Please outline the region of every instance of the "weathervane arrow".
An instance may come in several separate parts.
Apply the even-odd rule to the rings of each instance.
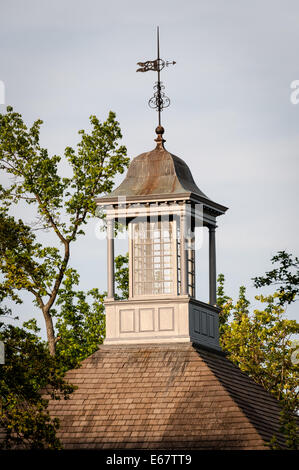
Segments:
[[[161,127],[161,111],[170,105],[170,99],[161,91],[165,88],[160,80],[160,73],[163,68],[177,63],[174,61],[167,61],[160,59],[159,29],[157,26],[157,60],[150,60],[143,62],[139,62],[136,64],[140,67],[135,71],[139,72],[156,71],[158,74],[158,79],[154,87],[155,91],[154,96],[150,99],[148,103],[151,108],[158,110],[158,123]]]
[[[136,72],[140,72],[155,71],[159,72],[160,71],[166,66],[167,68],[169,65],[173,65],[177,63],[174,61],[165,61],[161,59],[157,59],[155,60],[143,62],[138,62],[137,64],[140,68],[137,69]]]
[[[137,69],[136,72],[146,72],[151,70],[154,71],[158,71],[158,61],[156,60],[152,60],[154,61],[139,62],[136,64],[140,66],[141,67]]]

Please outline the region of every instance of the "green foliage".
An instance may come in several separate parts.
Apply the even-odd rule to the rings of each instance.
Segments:
[[[104,305],[103,305],[105,294],[100,294],[98,289],[94,288],[86,293],[80,290],[76,290],[73,288],[79,284],[79,274],[73,269],[67,269],[64,280],[58,294],[56,304],[59,309],[57,312],[53,311],[56,320],[55,325],[57,336],[56,355],[62,363],[65,370],[76,367],[80,364],[81,361],[96,351],[105,337],[105,324]]]
[[[36,243],[36,237],[29,226],[25,225],[21,219],[17,221],[5,211],[0,211],[0,269],[3,276],[3,280],[1,284],[0,293],[2,299],[9,296],[18,303],[22,302],[17,291],[26,290],[34,294],[36,300],[47,295],[47,290],[55,279],[57,267],[61,264],[61,258],[57,249],[48,247],[42,248],[42,244]]]
[[[120,295],[116,294],[116,300],[124,300],[128,299],[129,295],[129,281],[128,260],[129,262],[128,256],[128,252],[125,256],[121,255],[115,257],[115,274],[116,288],[120,291]]]
[[[110,112],[106,121],[101,123],[96,116],[90,116],[91,132],[78,131],[81,138],[76,150],[70,147],[65,148],[64,157],[69,169],[69,177],[62,176],[59,170],[62,160],[60,156],[50,156],[40,143],[41,120],[37,120],[31,127],[27,127],[20,114],[8,106],[6,114],[0,114],[0,170],[6,174],[6,186],[0,186],[0,270],[1,274],[0,301],[9,297],[18,303],[22,302],[21,292],[29,291],[44,317],[47,333],[47,344],[39,339],[39,331],[35,320],[30,320],[23,324],[23,328],[0,324],[0,337],[6,344],[6,365],[0,368],[1,416],[0,424],[7,433],[6,445],[24,445],[30,448],[59,448],[60,444],[55,436],[59,421],[50,419],[47,409],[47,401],[41,395],[41,389],[46,389],[54,397],[67,396],[73,389],[62,381],[65,370],[79,365],[80,361],[95,351],[105,335],[105,322],[103,302],[104,295],[94,288],[86,293],[75,289],[79,283],[79,275],[69,266],[71,245],[79,235],[84,235],[84,227],[89,217],[94,217],[96,208],[95,197],[111,192],[115,175],[123,172],[129,163],[124,146],[120,145],[121,131],[114,113]],[[9,211],[18,203],[36,208],[36,221],[33,226],[26,224],[25,220],[16,220]],[[47,247],[37,239],[37,229],[52,231],[56,236],[57,244]],[[10,313],[2,307],[2,315]]]
[[[221,344],[223,348],[229,355],[229,359],[238,365],[240,369],[249,375],[280,400],[292,399],[297,393],[299,366],[292,363],[291,356],[293,352],[292,343],[292,336],[299,333],[299,324],[294,320],[284,318],[284,311],[277,301],[279,294],[265,297],[261,296],[255,296],[266,307],[253,310],[252,314],[244,310],[248,304],[242,292],[236,304],[231,306],[231,321],[222,329]]]
[[[63,371],[57,359],[50,355],[46,345],[37,335],[38,329],[35,321],[27,322],[22,328],[0,322],[0,340],[5,343],[5,364],[0,366],[0,429],[5,432],[5,438],[1,444],[3,448],[18,447],[33,449],[57,449],[61,447],[56,435],[59,424],[57,419],[52,419],[48,412],[46,394],[55,399],[68,398],[69,394],[73,391],[73,387],[63,380]],[[7,317],[10,313],[8,309],[0,308],[0,314]],[[43,388],[44,396],[40,395]]]
[[[53,320],[53,311],[57,315],[55,305],[60,288],[65,292],[66,286],[62,287],[63,280],[69,267],[71,245],[79,235],[84,235],[84,227],[89,217],[94,216],[96,208],[95,198],[101,194],[109,193],[112,188],[115,175],[123,172],[130,160],[126,157],[126,148],[119,144],[121,132],[114,113],[110,112],[107,120],[101,123],[96,116],[90,116],[91,132],[78,131],[81,138],[76,150],[70,147],[65,148],[65,159],[68,164],[71,175],[63,178],[59,173],[60,156],[50,156],[40,143],[40,128],[43,121],[37,120],[29,129],[25,124],[20,114],[8,106],[6,114],[0,114],[0,169],[6,173],[8,183],[6,187],[0,186],[1,209],[0,214],[0,270],[3,276],[0,288],[0,299],[9,296],[17,302],[21,302],[20,291],[30,292],[34,297],[34,301],[43,314],[46,326],[49,350],[53,356],[57,345]],[[10,207],[21,202],[35,206],[37,220],[35,228],[28,225],[22,220],[15,220],[9,212]],[[37,241],[35,229],[51,230],[57,237],[57,246],[45,246]],[[81,294],[79,302],[84,310],[85,304]],[[99,295],[95,290],[90,295],[96,299]],[[59,322],[60,327],[66,334],[66,330]]]
[[[90,116],[92,130],[90,134],[80,129],[81,140],[78,144],[77,151],[70,147],[65,148],[65,156],[72,171],[72,176],[68,178],[62,178],[58,172],[58,167],[61,157],[56,155],[50,157],[47,150],[40,146],[39,136],[42,120],[37,120],[29,129],[24,123],[20,114],[13,112],[12,107],[7,107],[7,114],[0,114],[0,168],[14,177],[14,181],[8,189],[2,189],[7,208],[12,202],[18,203],[21,198],[30,204],[35,204],[38,212],[45,227],[49,226],[69,239],[73,239],[78,233],[78,226],[85,222],[87,217],[95,214],[96,206],[94,196],[111,191],[114,177],[118,173],[122,173],[130,161],[126,157],[126,147],[118,145],[118,140],[122,137],[118,122],[115,119],[115,113],[111,112],[105,122],[101,124],[96,116]],[[64,218],[60,220],[64,206],[70,216],[68,225]]]
[[[57,309],[52,309],[52,314],[55,319],[55,329],[57,333],[56,355],[63,365],[64,369],[67,370],[78,366],[80,362],[96,351],[105,338],[105,323],[104,300],[106,296],[106,292],[100,293],[98,289],[92,289],[86,293],[75,288],[79,285],[79,275],[74,269],[70,268],[66,271],[61,287],[59,290],[56,302]],[[115,276],[116,286],[119,293],[114,296],[118,300],[123,300],[128,298],[128,254],[115,257]]]
[[[124,169],[128,166],[129,159],[125,157],[126,153],[126,148],[117,144],[118,140],[122,137],[118,122],[115,119],[115,114],[110,111],[107,121],[101,124],[96,116],[91,116],[90,121],[92,128],[91,134],[87,134],[84,130],[79,131],[81,138],[77,152],[70,147],[66,148],[65,155],[73,170],[73,176],[69,179],[63,179],[68,183],[67,192],[68,199],[66,202],[67,211],[71,216],[72,225],[71,234],[78,223],[78,209],[82,215],[86,213],[91,215],[95,215],[96,204],[93,196],[104,193],[111,192],[114,182],[114,178],[117,173],[123,173]]]
[[[256,287],[260,287],[273,285],[279,287],[280,297],[280,302],[282,305],[286,303],[289,304],[295,300],[299,293],[299,259],[291,254],[284,251],[279,251],[271,260],[272,264],[278,264],[278,266],[265,274],[265,276],[256,277],[253,279]]]
[[[222,333],[228,321],[230,314],[232,306],[232,299],[225,294],[224,286],[225,282],[225,278],[223,274],[219,274],[217,281],[217,304],[221,309],[221,311],[219,315],[219,326],[220,334]]]
[[[220,335],[220,343],[224,351],[228,353],[228,358],[253,379],[279,400],[282,406],[281,419],[281,430],[286,436],[287,445],[291,448],[297,448],[298,429],[295,416],[299,409],[298,391],[299,365],[291,361],[295,349],[292,338],[299,333],[299,324],[294,320],[285,319],[284,312],[282,305],[282,297],[285,292],[278,292],[268,296],[259,295],[254,298],[261,303],[262,308],[250,311],[250,303],[247,299],[245,287],[240,287],[239,298],[235,304],[232,299],[224,294],[224,276],[220,275],[218,279],[218,304],[222,309],[220,316],[221,322]],[[276,448],[275,438],[271,444],[272,448]]]

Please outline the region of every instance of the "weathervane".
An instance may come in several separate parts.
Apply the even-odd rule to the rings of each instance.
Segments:
[[[173,61],[171,62],[160,59],[159,31],[159,27],[157,27],[157,59],[151,61],[139,62],[136,64],[140,67],[135,71],[139,72],[156,71],[158,74],[158,79],[154,86],[155,91],[154,96],[150,99],[148,103],[151,108],[158,110],[158,125],[161,126],[161,113],[163,109],[169,107],[170,103],[170,99],[163,93],[164,86],[160,80],[160,73],[164,67],[168,67],[169,65],[173,65],[177,62]]]

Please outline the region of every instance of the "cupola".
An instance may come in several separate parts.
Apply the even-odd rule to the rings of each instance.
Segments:
[[[219,350],[219,309],[216,304],[216,246],[215,242],[216,218],[226,212],[226,207],[213,201],[202,192],[194,181],[190,170],[184,160],[167,151],[164,145],[164,129],[161,125],[161,111],[169,104],[169,100],[162,91],[164,87],[160,79],[160,71],[170,63],[160,59],[158,42],[158,58],[154,61],[140,62],[138,71],[155,70],[158,74],[158,80],[155,86],[156,91],[149,104],[157,109],[159,118],[156,130],[156,145],[153,150],[140,154],[132,160],[124,180],[112,193],[97,200],[98,205],[105,208],[107,225],[107,253],[108,293],[105,304],[106,314],[106,335],[105,344],[121,344],[175,342],[194,342]],[[115,222],[127,226],[129,245],[129,299],[120,301],[115,299],[114,266],[114,244]],[[209,231],[209,265],[206,272],[209,277],[209,304],[196,297],[196,268],[195,264],[196,234],[198,227],[203,227]]]

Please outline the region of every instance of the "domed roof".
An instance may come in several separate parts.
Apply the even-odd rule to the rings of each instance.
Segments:
[[[104,204],[109,204],[117,202],[119,197],[125,197],[128,202],[140,202],[143,200],[166,200],[187,199],[202,202],[207,207],[214,211],[215,215],[223,214],[227,209],[226,207],[214,202],[210,199],[199,189],[194,180],[190,170],[186,163],[180,158],[167,151],[164,146],[165,141],[162,136],[164,129],[159,125],[155,131],[158,135],[156,139],[157,145],[155,149],[151,151],[143,153],[133,159],[131,162],[124,180],[116,189],[106,196],[97,199],[96,201],[99,205]]]
[[[123,182],[108,196],[112,197],[127,196],[125,197],[136,196],[161,195],[173,195],[187,193],[193,193],[201,196],[207,198],[201,190],[197,186],[187,165],[183,160],[167,151],[163,146],[158,145],[155,149],[151,151],[143,153],[133,159],[130,165],[126,176]]]

